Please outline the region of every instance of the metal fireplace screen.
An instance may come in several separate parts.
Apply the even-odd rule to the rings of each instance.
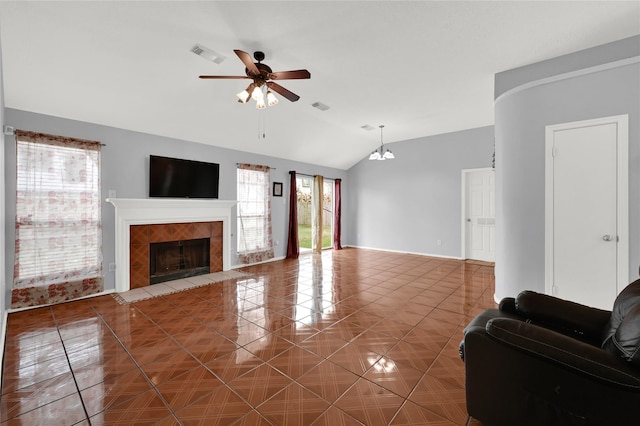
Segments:
[[[207,238],[189,240],[155,243],[150,244],[150,284],[155,284],[187,277],[205,274],[210,272],[210,239]]]

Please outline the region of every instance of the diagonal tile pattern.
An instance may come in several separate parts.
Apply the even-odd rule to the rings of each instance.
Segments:
[[[187,425],[195,424],[274,425],[465,425],[466,419],[463,364],[456,351],[467,320],[493,303],[493,267],[448,259],[348,248],[245,268],[219,282],[206,285],[202,278],[166,283],[167,289],[135,289],[117,301],[109,295],[9,314],[4,356],[0,405],[0,424],[95,425],[128,424]]]
[[[229,387],[251,404],[256,407],[292,383],[292,380],[267,364],[263,365],[234,380],[229,383]]]
[[[360,378],[346,393],[335,402],[336,406],[363,423],[368,425],[387,424],[391,421],[395,414],[402,405],[405,399],[364,378]]]
[[[297,383],[292,383],[257,408],[263,415],[268,420],[277,425],[305,425],[310,424],[328,408],[330,404],[322,398],[314,394]]]

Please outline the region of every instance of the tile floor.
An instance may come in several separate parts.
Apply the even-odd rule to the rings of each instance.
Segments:
[[[110,295],[9,314],[5,349],[0,414],[1,425],[100,425],[104,424],[213,425],[465,425],[464,366],[457,353],[462,328],[471,317],[487,307],[493,307],[493,268],[461,261],[349,248],[241,269],[250,275],[133,303],[121,305]]]

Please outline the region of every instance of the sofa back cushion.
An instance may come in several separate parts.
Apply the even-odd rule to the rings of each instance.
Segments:
[[[609,322],[605,328],[604,337],[602,347],[640,366],[640,279],[628,285],[618,296],[615,301]]]
[[[603,331],[610,320],[611,312],[587,306],[570,301],[528,290],[526,290],[518,294],[515,301],[515,307],[518,313],[526,318],[529,322],[546,327],[596,346],[601,346],[603,339]]]

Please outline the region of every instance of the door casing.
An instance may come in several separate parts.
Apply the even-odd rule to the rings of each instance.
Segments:
[[[478,172],[488,172],[495,173],[494,168],[477,168],[473,169],[463,169],[461,175],[461,182],[462,188],[461,192],[462,196],[461,203],[461,259],[468,259],[470,254],[467,249],[467,246],[471,237],[467,235],[469,231],[469,227],[467,223],[468,213],[468,209],[469,207],[467,202],[468,194],[467,179],[470,174]],[[495,252],[494,257],[493,261],[495,261]],[[495,193],[495,186],[494,188],[494,195]],[[495,223],[493,225],[495,229]]]
[[[560,131],[609,124],[617,124],[617,176],[616,180],[617,202],[617,228],[616,285],[616,295],[628,284],[629,274],[629,227],[628,200],[629,196],[628,183],[628,160],[628,115],[614,116],[559,124],[546,126],[545,131],[545,292],[550,295],[554,295],[554,248],[553,244],[554,228],[554,199],[553,195],[554,185],[553,150],[554,144],[554,133]]]

